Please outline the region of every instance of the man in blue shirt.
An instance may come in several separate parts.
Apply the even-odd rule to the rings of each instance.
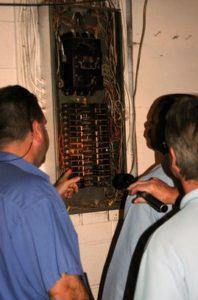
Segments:
[[[0,215],[0,300],[17,300],[62,299],[74,299],[85,300],[89,299],[87,292],[82,279],[83,271],[81,266],[77,236],[64,204],[54,186],[50,184],[48,176],[37,168],[44,162],[49,143],[48,134],[45,127],[46,120],[35,96],[21,86],[9,86],[0,89]]]

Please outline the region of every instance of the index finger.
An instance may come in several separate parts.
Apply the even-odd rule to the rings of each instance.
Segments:
[[[77,176],[75,177],[74,177],[70,179],[67,180],[69,181],[67,181],[69,185],[71,184],[75,184],[79,182],[81,178],[82,177]]]
[[[60,177],[67,179],[69,179],[70,175],[71,177],[72,171],[73,170],[69,169],[65,171],[65,173]]]
[[[136,181],[136,182],[131,184],[127,189],[131,195],[133,195],[137,193],[139,191],[146,191],[145,188],[147,187],[148,183],[148,181],[144,181],[138,180],[140,181]]]

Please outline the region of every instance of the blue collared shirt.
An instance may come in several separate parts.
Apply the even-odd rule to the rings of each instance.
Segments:
[[[81,275],[83,274],[79,253],[78,241],[77,236],[72,223],[62,200],[59,196],[54,187],[50,184],[48,176],[39,169],[22,159],[17,159],[17,157],[11,154],[0,152],[0,300],[33,300],[48,299],[48,295],[47,291],[59,280],[62,273],[76,274]]]

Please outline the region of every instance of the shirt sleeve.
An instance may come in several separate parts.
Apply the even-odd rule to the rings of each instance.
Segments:
[[[82,275],[82,270],[80,260],[77,236],[72,223],[66,210],[57,209],[55,205],[57,199],[51,196],[47,196],[40,195],[40,200],[36,199],[34,204],[34,199],[30,199],[33,204],[28,208],[23,210],[21,217],[12,234],[13,244],[16,254],[27,279],[31,282],[34,288],[38,288],[38,290],[48,290],[59,280],[62,273],[75,274]]]

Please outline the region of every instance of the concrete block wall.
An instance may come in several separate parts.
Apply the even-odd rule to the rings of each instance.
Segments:
[[[3,6],[1,7],[0,8],[0,87],[10,84],[15,84],[17,81],[17,75],[16,68],[17,70],[16,61],[16,47],[15,32],[14,11],[13,7]]]
[[[84,270],[87,274],[89,282],[94,298],[97,299],[100,281],[103,270],[109,250],[118,222],[120,213],[119,210],[114,210],[110,211],[106,211],[73,215],[71,215],[71,218],[78,235],[80,250],[81,257],[82,263]]]

